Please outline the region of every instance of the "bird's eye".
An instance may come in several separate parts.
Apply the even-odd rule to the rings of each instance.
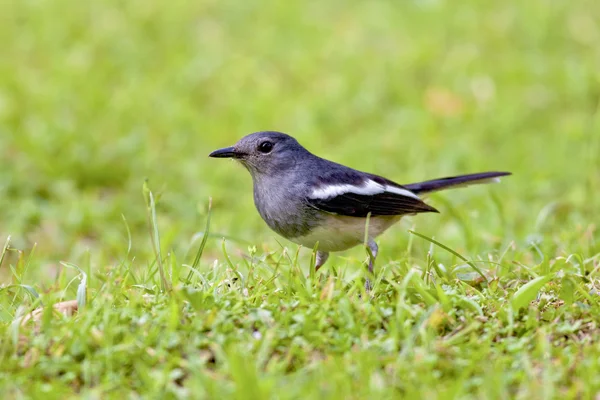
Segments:
[[[268,153],[272,150],[273,146],[273,143],[269,141],[266,141],[259,144],[258,149],[261,153]]]

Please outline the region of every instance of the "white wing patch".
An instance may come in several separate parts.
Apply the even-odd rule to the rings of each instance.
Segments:
[[[325,199],[330,198],[347,193],[353,193],[361,195],[373,195],[385,192],[385,187],[372,180],[367,180],[360,186],[348,184],[343,184],[329,185],[314,189],[311,197],[317,199]]]
[[[371,180],[367,180],[360,186],[348,184],[343,184],[329,185],[314,189],[310,198],[319,199],[327,199],[348,193],[352,193],[362,195],[374,195],[387,192],[409,197],[419,199],[417,195],[408,190],[388,185],[383,185]]]
[[[417,199],[420,199],[416,194],[406,189],[386,185],[385,187],[387,192],[393,193]]]

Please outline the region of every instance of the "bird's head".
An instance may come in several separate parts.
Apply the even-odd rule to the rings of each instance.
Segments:
[[[234,146],[216,150],[209,154],[210,157],[221,158],[232,158],[238,161],[245,166],[254,178],[264,174],[273,175],[295,166],[300,158],[310,153],[305,149],[292,137],[283,133],[271,131],[263,131],[250,134],[242,138]]]

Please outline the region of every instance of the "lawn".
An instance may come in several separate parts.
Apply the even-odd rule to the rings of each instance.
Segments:
[[[0,398],[117,398],[358,399],[362,398],[593,399],[600,394],[600,70],[600,3],[589,0],[479,2],[474,0],[281,2],[114,0],[92,2],[69,0],[0,2]],[[301,248],[271,233],[254,209],[249,173],[233,162],[207,158],[208,153],[257,130],[284,130],[318,155],[404,183],[464,173],[506,169],[514,174],[496,185],[471,187],[433,194],[427,201],[442,213],[409,217],[380,237],[374,289],[368,294],[364,289],[366,250],[360,247],[334,255],[318,273],[311,272],[312,250]]]

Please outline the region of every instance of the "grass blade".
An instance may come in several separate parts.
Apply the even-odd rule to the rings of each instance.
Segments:
[[[145,181],[143,187],[143,191],[146,202],[148,215],[148,221],[150,232],[152,246],[156,257],[161,283],[161,288],[164,292],[170,290],[170,286],[165,274],[164,267],[162,260],[162,256],[160,242],[160,238],[156,214],[156,206],[153,194],[148,185],[148,181]]]
[[[87,273],[77,265],[65,262],[59,262],[65,267],[77,270],[82,276],[79,284],[77,288],[76,297],[78,308],[81,309],[85,307],[87,298],[86,299],[87,289]]]
[[[514,311],[518,311],[522,308],[526,307],[537,295],[540,289],[553,278],[552,274],[551,275],[543,276],[534,279],[521,287],[515,292],[511,301],[511,304]]]
[[[0,266],[1,266],[5,257],[7,251],[8,251],[10,244],[11,236],[9,235],[6,240],[5,244],[0,255]]]
[[[207,217],[205,228],[203,234],[202,240],[199,247],[187,277],[187,281],[189,282],[198,266],[206,244],[209,236],[210,225],[212,205],[212,198],[209,197]]]
[[[487,283],[488,281],[486,277],[480,269],[472,262],[454,250],[443,244],[434,239],[428,237],[415,231],[409,230],[410,233],[422,238],[432,243],[454,255],[459,258],[465,262],[476,272],[481,276],[483,280]]]

